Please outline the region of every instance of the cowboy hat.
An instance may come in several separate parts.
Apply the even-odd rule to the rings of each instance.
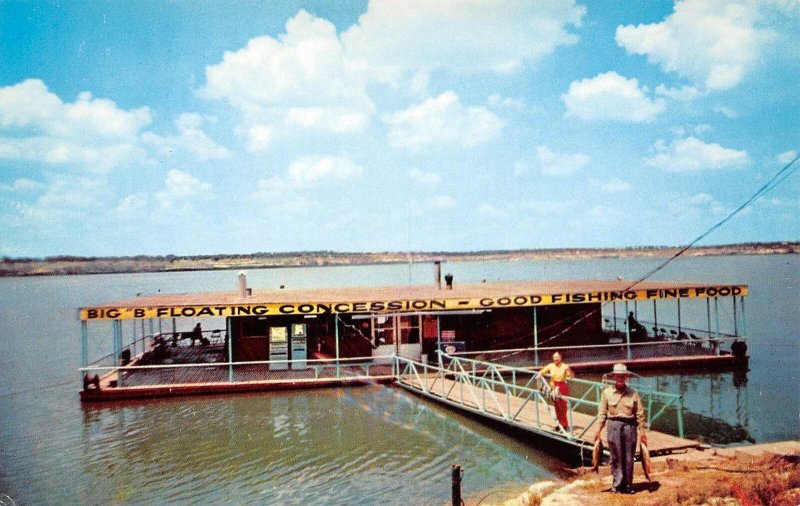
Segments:
[[[612,371],[610,374],[615,375],[630,375],[632,374],[627,368],[625,364],[621,363],[616,363],[618,364],[614,364]]]

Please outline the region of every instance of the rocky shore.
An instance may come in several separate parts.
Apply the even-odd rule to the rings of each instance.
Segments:
[[[675,246],[657,247],[532,249],[528,250],[509,250],[462,252],[391,252],[357,253],[323,251],[316,252],[260,253],[241,255],[149,256],[105,257],[60,256],[41,258],[19,258],[3,257],[0,261],[0,276],[22,276],[151,272],[206,270],[231,270],[265,268],[377,264],[418,263],[438,261],[447,262],[506,261],[525,260],[646,257],[670,257],[681,251],[681,247]],[[797,254],[800,250],[800,241],[790,242],[755,243],[694,247],[684,252],[684,256],[736,255]]]
[[[595,474],[585,469],[578,470],[573,478],[562,482],[546,481],[535,484],[517,497],[498,503],[480,502],[505,506],[539,506],[594,505],[629,506],[638,505],[660,506],[683,505],[733,506],[744,505],[797,506],[800,502],[800,441],[783,442],[723,449],[710,449],[654,459],[650,482],[646,481],[637,463],[635,471],[634,495],[613,494],[609,491],[611,478],[608,467]]]

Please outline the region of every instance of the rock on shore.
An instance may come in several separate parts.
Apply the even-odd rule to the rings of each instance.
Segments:
[[[710,449],[654,459],[652,481],[646,481],[637,462],[635,469],[634,495],[612,494],[609,490],[611,482],[608,468],[602,469],[598,476],[586,468],[578,471],[576,477],[565,482],[544,481],[533,485],[517,497],[502,503],[502,506],[540,506],[597,505],[628,506],[639,505],[665,506],[670,505],[702,505],[715,506],[756,505],[797,506],[800,502],[800,440],[724,449]]]

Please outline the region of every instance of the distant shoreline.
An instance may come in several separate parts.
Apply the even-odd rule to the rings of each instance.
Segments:
[[[249,269],[265,268],[385,264],[432,262],[438,260],[444,262],[506,261],[525,260],[613,258],[669,257],[678,253],[683,247],[658,247],[598,248],[574,248],[456,252],[392,252],[358,253],[324,251],[230,255],[225,254],[189,256],[168,255],[164,256],[95,257],[62,256],[42,258],[3,258],[0,264],[0,277],[162,272],[181,271]],[[800,253],[800,241],[787,242],[751,243],[695,247],[682,254],[687,256],[762,255]]]

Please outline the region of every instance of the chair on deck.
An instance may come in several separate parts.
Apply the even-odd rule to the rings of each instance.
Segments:
[[[221,340],[221,331],[218,329],[211,331],[210,338],[210,342],[213,344],[220,344]]]

